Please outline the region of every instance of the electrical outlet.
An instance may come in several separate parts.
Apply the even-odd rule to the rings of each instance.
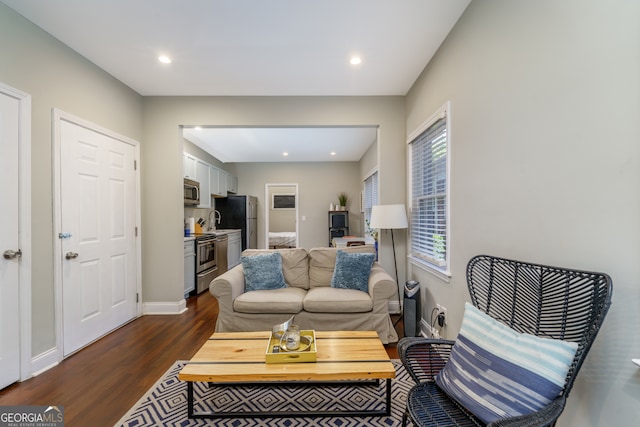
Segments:
[[[442,315],[444,319],[443,320],[443,324],[442,326],[446,325],[446,324],[447,315],[446,317],[447,312],[447,308],[439,304],[436,304],[436,307],[438,315]]]

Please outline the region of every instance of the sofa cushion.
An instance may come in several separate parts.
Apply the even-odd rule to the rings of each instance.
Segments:
[[[279,313],[296,314],[303,310],[303,300],[307,291],[299,288],[290,287],[271,290],[259,290],[246,292],[240,295],[234,300],[233,305],[234,311],[244,313],[256,313],[260,314],[267,313]],[[264,325],[264,329],[270,329],[272,325]]]
[[[309,268],[308,255],[306,250],[302,248],[292,248],[290,249],[279,249],[275,250],[257,249],[248,249],[242,252],[242,256],[251,256],[277,252],[282,256],[282,269],[285,281],[288,286],[309,289]]]
[[[348,253],[342,250],[338,250],[336,258],[336,263],[331,282],[331,287],[343,289],[353,289],[368,293],[368,282],[372,266],[375,259],[375,254],[371,253]]]
[[[278,253],[267,253],[250,257],[242,256],[241,261],[245,276],[245,291],[268,290],[283,288],[286,286],[282,270],[282,256]]]
[[[325,286],[326,287],[330,286],[336,262],[338,248],[326,248],[314,248],[309,251],[309,288]],[[375,253],[374,246],[354,246],[346,248],[339,249],[349,253]]]
[[[527,414],[541,409],[557,397],[563,388],[567,373],[577,349],[577,343],[538,337],[533,335],[520,333],[493,319],[470,304],[466,303],[461,328],[450,358],[443,369],[436,378],[436,382],[445,392],[487,424],[500,418]]]
[[[338,289],[325,286],[326,287],[316,287],[309,290],[304,298],[303,305],[304,310],[308,312],[325,313],[357,313],[368,312],[373,309],[373,301],[369,294],[357,290],[349,289]]]

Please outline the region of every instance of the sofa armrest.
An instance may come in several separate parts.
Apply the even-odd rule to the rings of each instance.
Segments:
[[[396,282],[377,262],[374,262],[370,273],[368,285],[370,295],[375,304],[378,301],[384,301],[385,305],[390,300],[397,299],[398,289]]]
[[[209,289],[210,292],[218,301],[220,311],[233,312],[233,301],[244,292],[245,287],[244,272],[242,265],[240,264],[230,270],[212,280]]]

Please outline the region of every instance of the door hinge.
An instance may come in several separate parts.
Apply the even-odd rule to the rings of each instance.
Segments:
[[[136,303],[140,302],[139,301],[139,293],[136,293]]]
[[[137,238],[138,234],[138,228],[139,227],[135,226],[135,235]]]
[[[137,170],[137,160],[134,160],[134,170]]]

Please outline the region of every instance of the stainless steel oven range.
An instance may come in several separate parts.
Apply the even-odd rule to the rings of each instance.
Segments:
[[[213,235],[205,235],[196,237],[196,292],[199,293],[207,289],[211,281],[217,276],[218,270],[217,265],[216,242],[216,236],[212,234]]]

